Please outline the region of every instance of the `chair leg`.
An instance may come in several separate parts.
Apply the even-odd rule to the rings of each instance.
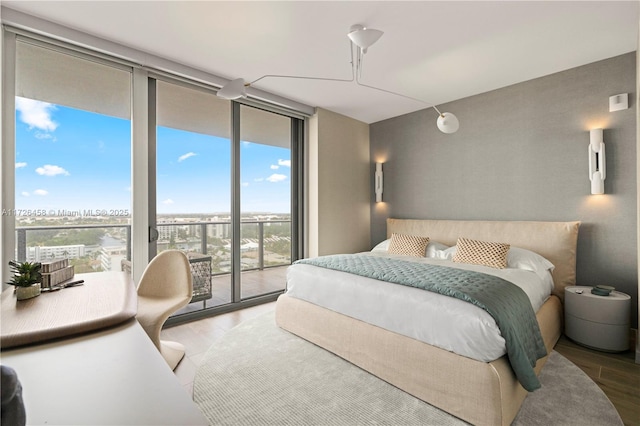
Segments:
[[[168,364],[173,371],[183,358],[185,354],[185,349],[183,345],[176,342],[160,340],[160,351],[163,357]]]

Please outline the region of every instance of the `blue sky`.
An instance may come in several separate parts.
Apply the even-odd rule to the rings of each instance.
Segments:
[[[131,185],[130,121],[32,100],[16,98],[16,209],[70,210],[101,209],[130,209]],[[162,214],[179,213],[229,213],[230,199],[230,145],[228,140],[212,136],[160,127],[157,138],[157,211]],[[241,202],[243,212],[261,212],[288,213],[290,196],[290,149],[245,142],[241,143]]]

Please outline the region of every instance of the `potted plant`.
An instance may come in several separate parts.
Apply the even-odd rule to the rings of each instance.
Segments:
[[[38,296],[41,292],[41,281],[42,277],[41,270],[41,263],[37,262],[22,262],[10,261],[9,264],[14,275],[11,280],[7,284],[15,286],[17,300],[24,300]]]

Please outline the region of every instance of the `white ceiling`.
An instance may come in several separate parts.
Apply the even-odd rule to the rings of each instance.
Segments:
[[[636,50],[638,41],[639,1],[535,1],[531,2],[459,1],[370,2],[366,1],[304,2],[182,1],[2,1],[2,5],[230,79],[241,77],[250,82],[266,74],[278,74],[351,79],[349,44],[346,34],[353,23],[384,31],[382,38],[370,48],[364,59],[362,83],[421,99],[424,103],[359,86],[354,83],[269,78],[256,83],[255,87],[313,106],[318,106],[370,123],[488,91]]]

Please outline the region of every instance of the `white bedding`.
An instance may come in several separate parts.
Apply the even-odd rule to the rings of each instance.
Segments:
[[[287,270],[287,295],[298,298],[380,327],[483,362],[493,361],[506,353],[505,343],[494,320],[487,312],[472,304],[450,297],[411,287],[389,283],[360,276],[304,264],[294,264]],[[475,265],[455,263],[448,260],[391,255],[385,252],[372,252],[371,255],[391,257],[476,271],[498,276],[515,284],[524,290],[536,313],[552,292],[553,283],[550,272],[542,280],[535,272],[514,268],[498,269]]]

